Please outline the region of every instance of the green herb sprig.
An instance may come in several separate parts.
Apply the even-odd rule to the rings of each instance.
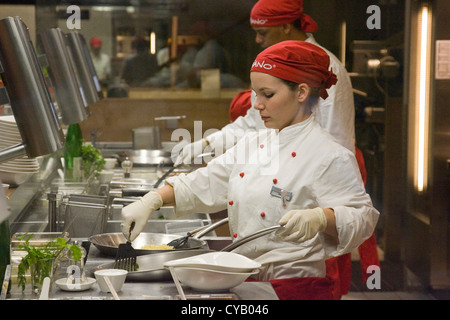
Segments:
[[[93,146],[89,144],[83,144],[81,151],[82,163],[82,167],[85,177],[89,177],[94,172],[100,172],[103,168],[106,162],[98,149]]]
[[[34,247],[29,242],[33,235],[33,234],[28,235],[27,233],[17,238],[21,240],[27,236],[27,237],[24,243],[20,245],[16,248],[26,251],[27,255],[23,257],[18,267],[18,286],[25,290],[26,281],[25,274],[33,265],[34,269],[34,278],[37,283],[42,283],[45,277],[51,277],[53,261],[59,257],[64,250],[70,250],[73,260],[80,260],[82,256],[81,250],[76,244],[67,244],[65,239],[58,237],[55,241],[51,241],[41,247]]]

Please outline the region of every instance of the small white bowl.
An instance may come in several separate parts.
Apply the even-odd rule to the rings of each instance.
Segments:
[[[107,293],[107,292],[111,292],[104,278],[104,277],[108,277],[112,283],[113,287],[116,291],[117,292],[121,291],[122,288],[128,273],[126,270],[120,269],[105,269],[101,270],[98,270],[94,272],[94,274],[101,291]]]
[[[104,167],[104,169],[111,169],[115,168],[115,167],[117,163],[117,159],[115,158],[104,158],[105,162]]]
[[[2,186],[5,193],[6,194],[9,189],[10,185],[8,184],[6,184],[2,183]]]
[[[112,181],[114,174],[114,172],[112,171],[102,170],[98,175],[98,179],[101,184],[106,184]]]

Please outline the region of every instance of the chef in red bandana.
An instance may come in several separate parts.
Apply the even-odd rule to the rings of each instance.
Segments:
[[[249,242],[235,249],[235,253],[241,254],[261,263],[262,268],[253,281],[269,281],[280,299],[333,299],[333,281],[326,277],[325,259],[351,252],[373,233],[380,213],[372,205],[370,197],[365,191],[354,153],[336,142],[316,121],[312,115],[319,99],[328,99],[327,90],[338,81],[335,74],[329,69],[329,56],[321,48],[309,43],[298,41],[285,41],[265,49],[254,61],[250,74],[253,89],[256,94],[254,107],[267,129],[246,135],[224,154],[214,159],[206,166],[188,174],[181,174],[168,179],[163,187],[146,195],[122,210],[122,233],[132,241],[143,229],[152,211],[164,205],[174,205],[177,217],[197,212],[213,213],[228,209],[230,234],[238,240],[265,228],[279,224],[285,227],[275,232]]]
[[[281,41],[290,40],[304,41],[318,45],[312,34],[318,30],[317,23],[309,16],[303,12],[303,5],[302,0],[260,0],[253,6],[250,17],[250,23],[256,33],[255,41],[264,48]],[[328,90],[329,98],[325,100],[319,100],[319,106],[313,111],[317,121],[340,143],[355,153],[358,164],[364,183],[366,183],[367,175],[363,155],[360,149],[356,147],[354,129],[355,113],[352,86],[347,72],[341,62],[329,51],[322,47],[330,57],[330,65],[339,80],[337,84]],[[230,115],[234,117],[233,123],[226,126],[220,131],[197,142],[202,144],[202,148],[196,148],[201,152],[207,145],[211,149],[219,149],[230,144],[222,140],[233,140],[237,136],[252,129],[257,130],[263,127],[258,114],[247,105],[241,94],[232,101],[230,108]],[[335,280],[335,296],[339,297],[349,292],[351,277],[351,256],[351,254],[327,260],[328,276]],[[372,265],[380,266],[375,235],[373,235],[364,242],[358,250],[360,257],[362,281],[366,282],[368,275],[365,270]],[[187,159],[191,157],[195,154],[187,154]],[[188,146],[185,151],[194,150]]]

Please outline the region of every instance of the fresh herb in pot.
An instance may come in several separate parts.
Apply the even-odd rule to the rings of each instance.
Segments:
[[[101,155],[100,151],[93,146],[89,144],[83,144],[81,151],[82,163],[82,167],[84,174],[86,178],[90,177],[92,173],[101,171],[106,163],[103,156]]]
[[[30,245],[29,240],[32,238],[33,234],[25,234],[17,238],[21,240],[27,236],[24,244],[19,244],[18,248],[27,252],[27,255],[23,257],[18,267],[18,286],[25,290],[26,280],[25,275],[27,270],[34,268],[33,274],[35,283],[42,283],[45,277],[50,277],[52,271],[53,261],[59,257],[63,251],[70,250],[74,260],[80,260],[82,256],[81,250],[76,244],[67,244],[65,239],[59,237],[54,241],[48,242],[45,246],[37,247]]]

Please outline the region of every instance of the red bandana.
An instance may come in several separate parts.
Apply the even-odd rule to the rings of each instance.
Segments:
[[[301,30],[305,32],[316,32],[318,29],[317,23],[309,16],[303,13],[303,0],[259,0],[252,9],[250,16],[250,23],[252,27],[269,27],[292,23],[299,18],[301,22]]]
[[[328,96],[326,89],[337,83],[337,76],[331,71],[329,71],[329,66],[330,60],[328,55],[324,50],[317,46],[307,42],[290,40],[281,42],[267,48],[257,56],[251,68],[250,72],[261,72],[286,80],[300,84],[305,83],[312,87],[321,89],[320,96],[325,100]]]
[[[229,112],[230,119],[233,123],[239,116],[245,116],[248,110],[251,106],[251,90],[249,89],[241,92],[236,95],[231,102]]]

